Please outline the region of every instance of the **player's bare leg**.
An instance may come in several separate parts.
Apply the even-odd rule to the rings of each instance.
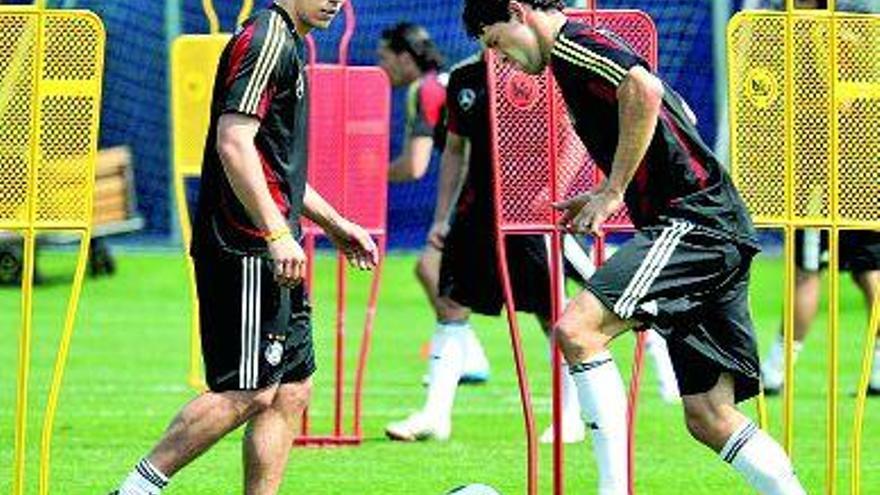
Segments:
[[[854,279],[862,291],[865,298],[869,322],[874,305],[878,300],[878,295],[880,295],[880,270],[871,270],[873,271],[861,272],[854,275]],[[880,341],[875,345],[871,377],[869,385],[869,395],[876,396],[880,396]],[[880,337],[880,326],[875,330]]]
[[[689,431],[694,438],[718,453],[727,462],[744,477],[751,487],[763,495],[802,495],[806,493],[795,475],[790,459],[779,444],[736,409],[734,398],[734,380],[730,374],[722,373],[717,384],[709,392],[683,396],[686,424]]]
[[[207,450],[227,434],[272,404],[278,387],[275,385],[255,391],[205,392],[188,403],[171,422],[163,437],[147,456],[139,462],[117,491],[121,495],[152,495],[160,493],[172,476]]]
[[[243,440],[243,454],[245,495],[269,495],[277,493],[282,481],[299,418],[309,402],[312,385],[311,378],[303,382],[283,384],[279,386],[271,405],[253,416],[248,423]]]
[[[584,291],[569,302],[563,315],[556,325],[556,335],[576,386],[583,416],[591,432],[599,476],[599,495],[627,495],[627,437],[626,430],[627,402],[623,384],[619,371],[607,346],[612,339],[627,329],[635,326],[635,322],[623,321],[610,311],[589,291]]]
[[[459,381],[473,364],[467,361],[478,361],[475,366],[483,369],[484,375],[488,373],[488,363],[482,349],[469,324],[470,310],[448,298],[439,296],[439,275],[442,252],[429,244],[423,251],[416,265],[416,275],[431,303],[436,315],[437,325],[430,344],[429,367],[426,383],[427,387],[426,399],[423,407],[403,420],[390,423],[386,427],[386,435],[393,440],[408,441],[431,439],[447,440],[451,432],[451,417],[455,394]]]
[[[425,404],[421,409],[402,420],[386,425],[386,435],[393,440],[408,441],[431,439],[447,440],[451,433],[451,417],[457,386],[467,368],[468,354],[476,352],[485,359],[483,352],[468,323],[469,309],[456,303],[450,299],[438,295],[440,265],[442,252],[429,244],[423,252],[416,266],[416,274],[435,311],[437,325],[431,340]],[[476,351],[470,349],[475,345]]]
[[[561,366],[562,392],[562,439],[564,443],[578,443],[584,440],[586,434],[577,395],[577,389],[571,376],[568,364],[564,361]],[[553,443],[553,424],[544,430],[539,439],[540,443]],[[552,322],[539,316],[537,319],[543,331],[547,337],[551,337]],[[550,358],[555,347],[550,340]]]
[[[821,287],[821,277],[819,271],[809,271],[798,269],[796,273],[796,280],[794,305],[794,338],[793,357],[796,362],[812,323],[816,316],[818,309]],[[762,366],[762,383],[766,394],[775,395],[779,393],[783,385],[784,379],[784,341],[781,329],[775,341],[771,344],[771,348]]]

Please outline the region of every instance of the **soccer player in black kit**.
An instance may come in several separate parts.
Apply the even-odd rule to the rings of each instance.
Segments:
[[[200,306],[201,337],[208,390],[188,403],[175,418],[158,444],[138,463],[116,492],[120,495],[158,495],[168,483],[169,478],[238,426],[247,425],[242,443],[244,471],[243,494],[275,495],[281,483],[298,418],[308,403],[315,364],[308,299],[302,284],[307,259],[299,243],[301,214],[320,225],[352,264],[367,270],[377,263],[377,250],[368,233],[342,217],[306,184],[308,100],[301,40],[312,28],[326,28],[341,8],[345,0],[277,0],[270,8],[260,11],[244,23],[226,45],[217,70],[212,101],[211,122],[205,146],[201,188],[191,251],[194,257]]]
[[[464,21],[469,33],[529,74],[540,74],[549,64],[574,121],[576,131],[608,179],[594,190],[555,205],[562,213],[562,225],[572,230],[598,233],[603,221],[626,204],[638,233],[626,243],[587,281],[587,289],[570,302],[555,329],[577,387],[584,418],[591,430],[598,467],[600,495],[627,494],[626,400],[621,377],[606,347],[613,338],[631,328],[649,324],[666,337],[682,396],[687,426],[693,437],[713,450],[740,472],[752,488],[765,495],[805,494],[789,459],[779,444],[736,409],[736,404],[759,393],[759,370],[754,331],[748,308],[749,267],[759,248],[749,215],[730,179],[708,147],[702,141],[683,100],[648,68],[648,64],[613,33],[566,19],[563,0],[465,0]]]

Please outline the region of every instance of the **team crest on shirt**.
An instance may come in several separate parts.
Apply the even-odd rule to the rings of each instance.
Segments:
[[[283,345],[277,341],[272,341],[266,348],[264,355],[267,362],[270,366],[277,366],[281,361],[283,353]]]
[[[474,90],[469,88],[466,88],[459,92],[458,97],[458,103],[461,108],[465,111],[469,111],[473,106],[476,100],[476,94]]]

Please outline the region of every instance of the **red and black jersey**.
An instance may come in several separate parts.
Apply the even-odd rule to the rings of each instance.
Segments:
[[[262,232],[255,226],[230,185],[217,149],[218,121],[226,113],[237,113],[258,119],[260,124],[255,143],[269,190],[278,208],[287,219],[295,235],[299,235],[299,218],[302,212],[307,172],[307,84],[302,57],[302,41],[296,33],[293,21],[281,7],[275,5],[250,17],[235,33],[222,53],[214,83],[210,125],[205,145],[198,209],[194,224],[192,253],[196,255],[203,250],[210,249],[236,253],[259,254],[267,248]]]
[[[683,99],[664,82],[665,91],[658,125],[646,155],[625,193],[625,201],[636,228],[653,225],[672,218],[684,219],[696,224],[728,235],[738,241],[757,246],[755,232],[745,206],[728,175],[710,149],[702,140],[689,116]],[[613,32],[570,21],[563,26],[554,43],[551,62],[553,72],[567,105],[577,133],[598,165],[606,175],[610,173],[619,138],[619,126],[617,90],[632,67],[641,66],[650,70],[648,63]]]
[[[490,146],[490,130],[487,79],[487,66],[481,52],[461,62],[452,69],[447,90],[447,125],[448,131],[468,139],[470,147],[467,175],[456,206],[456,215],[469,216],[491,231],[493,196],[492,164]]]
[[[445,138],[445,114],[446,88],[443,82],[443,77],[435,71],[429,71],[420,78],[410,84],[407,93],[406,131],[408,137],[430,137],[434,139],[435,148],[442,149]]]

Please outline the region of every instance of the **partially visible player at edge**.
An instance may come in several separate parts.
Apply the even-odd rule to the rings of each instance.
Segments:
[[[703,143],[681,97],[650,71],[647,64],[613,33],[566,19],[563,0],[466,0],[463,18],[469,33],[528,73],[539,74],[550,65],[573,119],[579,136],[607,178],[596,190],[553,205],[563,212],[562,224],[572,230],[598,232],[605,220],[625,204],[638,231],[588,280],[587,289],[570,302],[555,329],[577,387],[582,410],[591,430],[599,474],[599,495],[626,495],[627,487],[626,399],[621,376],[607,348],[612,339],[629,329],[648,324],[666,336],[684,405],[686,422],[691,435],[733,466],[755,490],[765,495],[799,495],[805,493],[783,448],[737,409],[736,403],[756,395],[760,387],[758,358],[747,298],[750,263],[759,248],[749,215],[730,179],[708,147]]]
[[[377,250],[368,233],[342,217],[306,184],[307,91],[301,39],[312,29],[328,27],[345,0],[277,0],[270,8],[260,11],[244,23],[227,44],[217,70],[212,101],[211,122],[205,146],[201,188],[191,251],[195,264],[200,305],[201,338],[208,390],[188,403],[173,420],[159,443],[137,464],[115,493],[122,495],[159,495],[174,475],[231,431],[246,424],[242,445],[244,481],[242,492],[249,495],[270,495],[279,492],[298,418],[308,403],[315,362],[311,331],[311,312],[302,282],[307,262],[299,242],[301,214],[320,225],[353,265],[366,270],[377,264]]]
[[[445,137],[444,108],[446,101],[446,74],[442,74],[443,56],[426,29],[418,24],[401,22],[383,31],[377,47],[377,56],[379,64],[395,87],[406,87],[406,126],[402,150],[389,167],[389,180],[392,184],[420,180],[426,174],[435,148],[442,150]],[[489,364],[484,351],[469,322],[470,311],[447,297],[441,296],[438,291],[441,251],[430,241],[439,226],[434,222],[428,235],[429,240],[420,255],[416,267],[416,276],[422,286],[435,313],[436,325],[431,341],[431,354],[436,355],[440,346],[448,339],[456,340],[464,348],[462,382],[478,383],[486,381],[489,375]],[[428,384],[436,373],[432,370],[437,363],[433,360],[429,363]]]

